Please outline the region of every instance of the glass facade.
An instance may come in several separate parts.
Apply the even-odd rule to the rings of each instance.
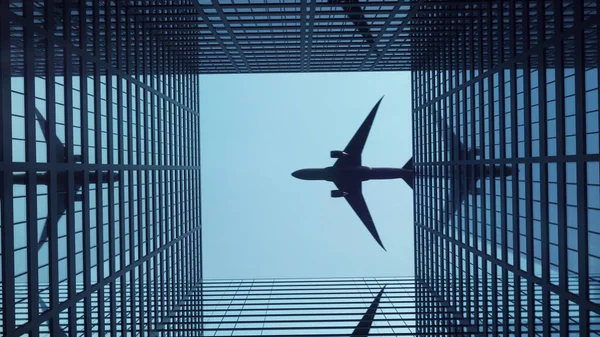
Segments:
[[[204,0],[0,1],[0,243],[1,327],[3,336],[48,334],[91,335],[123,335],[279,334],[305,334],[314,325],[313,333],[347,335],[369,301],[386,284],[380,309],[389,319],[377,320],[371,335],[513,335],[600,336],[600,140],[598,74],[599,3],[595,0],[405,1],[212,1]],[[199,74],[385,70],[412,71],[415,184],[415,279],[224,281],[202,281],[199,130]],[[289,303],[289,310],[306,310],[301,296],[309,294],[311,311],[333,300],[335,311],[355,304],[348,319],[285,318],[285,313],[271,310],[271,303]],[[256,304],[256,316],[245,312],[238,301]],[[401,319],[393,318],[391,308],[407,308]],[[331,294],[316,291],[331,281]],[[413,298],[410,310],[401,298]],[[243,330],[239,317],[251,320]]]
[[[417,18],[430,21],[431,26],[412,33],[415,40],[430,41],[436,38],[440,43],[419,45],[421,55],[413,72],[413,116],[415,165],[420,173],[415,184],[416,278],[430,284],[433,291],[465,315],[465,319],[474,323],[479,333],[514,335],[600,336],[600,272],[598,224],[600,220],[598,89],[598,3],[594,1],[566,1],[501,1],[440,6],[441,12],[419,13]],[[491,165],[515,168],[510,175],[502,171],[486,173]],[[449,19],[453,25],[443,25]]]
[[[266,336],[397,336],[455,336],[459,324],[453,311],[431,296],[426,286],[417,284],[412,278],[342,278],[336,279],[212,280],[203,282],[202,290],[204,307],[203,316],[205,336]],[[354,335],[353,332],[380,291],[382,296],[373,316],[367,319],[372,322],[371,329]],[[418,312],[432,312],[436,308],[435,334],[425,331],[423,325],[418,322]],[[448,334],[438,334],[445,330]]]
[[[2,148],[0,153],[1,305],[0,336],[68,335],[148,335],[177,316],[177,323],[200,331],[201,324],[192,310],[188,316],[175,312],[181,302],[201,279],[200,180],[198,72],[176,53],[157,41],[128,4],[121,1],[1,1],[0,6],[0,99]]]

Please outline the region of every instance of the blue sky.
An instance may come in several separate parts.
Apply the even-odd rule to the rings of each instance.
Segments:
[[[379,98],[385,94],[363,153],[363,166],[402,167],[412,154],[410,84],[410,73],[377,72],[371,73],[268,74],[252,75],[207,75],[201,77],[201,143],[202,157],[203,269],[205,278],[347,277],[414,275],[412,190],[401,180],[363,182],[363,193],[387,252],[380,248],[343,198],[333,199],[329,194],[334,185],[329,182],[297,180],[289,174],[299,168],[331,166],[335,160],[329,158],[329,151],[343,149]]]

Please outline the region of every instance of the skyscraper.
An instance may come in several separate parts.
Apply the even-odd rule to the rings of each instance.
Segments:
[[[194,296],[201,281],[200,165],[198,79],[201,73],[231,73],[404,70],[412,72],[415,185],[416,282],[430,295],[417,297],[417,322],[426,332],[521,335],[540,334],[595,336],[600,329],[600,293],[597,286],[600,267],[600,150],[598,108],[598,0],[402,1],[346,1],[226,2],[198,0],[144,1],[90,1],[34,2],[13,0],[0,2],[0,98],[2,141],[0,160],[2,329],[5,336],[57,332],[156,334],[167,324],[183,324],[179,335],[202,334],[201,297]],[[435,325],[444,313],[451,312],[457,329]]]
[[[428,290],[416,283],[411,277],[402,278],[366,278],[296,279],[218,280],[205,281],[202,288],[204,307],[203,316],[205,336],[231,335],[244,336],[260,335],[279,336],[396,336],[435,335],[424,333],[423,326],[418,320],[417,311],[434,307],[441,308],[442,304],[431,298],[427,298],[428,308],[414,307],[419,297],[427,296]],[[438,310],[435,336],[440,336],[439,332],[443,330],[452,331],[452,335],[456,335],[456,320],[450,311]]]
[[[596,1],[499,1],[482,4],[445,5],[440,13],[420,12],[417,18],[428,21],[430,27],[414,33],[415,40],[426,41],[436,37],[437,43],[424,43],[413,74],[413,116],[415,165],[422,174],[415,186],[416,278],[431,285],[433,291],[464,315],[465,320],[476,322],[479,333],[507,333],[596,336],[600,330],[600,302],[597,277],[600,270],[598,230],[600,193],[598,101],[598,14]],[[478,179],[489,165],[507,165],[519,172],[510,176],[499,170],[492,179]]]
[[[201,247],[198,71],[182,60],[182,55],[152,37],[138,2],[60,1],[1,1],[0,6],[0,97],[2,149],[0,153],[1,191],[1,239],[2,336],[60,334],[115,335],[122,333],[148,335],[156,328],[173,319],[172,313],[201,280]],[[177,316],[178,322],[201,331],[196,309]]]

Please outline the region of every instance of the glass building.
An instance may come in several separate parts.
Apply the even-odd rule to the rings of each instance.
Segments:
[[[55,335],[150,335],[163,324],[174,319],[199,335],[202,327],[196,317],[200,309],[174,315],[176,309],[201,280],[201,241],[198,70],[174,50],[150,36],[141,1],[1,1],[0,6],[0,109],[1,113],[0,192],[2,318],[0,322],[3,336],[46,335],[50,331]]]
[[[257,336],[323,336],[462,336],[463,329],[452,311],[444,309],[444,304],[431,297],[426,285],[420,285],[411,278],[339,278],[337,279],[302,279],[212,280],[203,282],[202,291],[204,307],[203,316],[205,336]],[[418,313],[435,312],[435,332],[425,332]],[[370,327],[357,332],[360,321],[369,322]],[[374,309],[369,317],[364,317],[370,307]],[[444,330],[448,334],[438,334]]]
[[[414,58],[413,78],[413,120],[415,165],[420,173],[415,184],[415,215],[416,279],[429,283],[433,291],[477,326],[478,332],[493,335],[599,336],[600,330],[600,295],[598,287],[600,271],[600,194],[598,97],[598,3],[594,1],[497,1],[493,2],[441,6],[442,12],[419,12],[417,18],[429,23],[429,27],[413,32],[415,39],[424,43],[416,47],[420,56]],[[491,166],[511,170],[490,170]]]
[[[77,335],[202,335],[203,319],[215,310],[203,310],[200,191],[199,84],[200,74],[237,73],[348,71],[412,71],[415,184],[415,282],[425,292],[415,297],[415,334],[599,336],[600,326],[600,166],[600,127],[598,115],[598,0],[542,0],[446,1],[442,0],[372,1],[343,0],[225,1],[189,0],[24,1],[0,1],[0,179],[1,327],[3,336],[37,335],[49,332]],[[369,286],[359,295],[365,304],[377,291]],[[204,282],[219,291],[218,282]],[[450,312],[452,323],[443,319]]]

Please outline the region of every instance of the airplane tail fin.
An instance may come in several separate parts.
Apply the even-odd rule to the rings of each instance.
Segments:
[[[402,167],[402,169],[409,170],[413,171],[413,158],[411,157],[407,163]],[[403,179],[413,190],[413,186],[414,174],[413,174],[408,177],[403,177]]]
[[[412,156],[409,160],[402,168],[408,170],[412,170],[413,168],[413,159]]]

